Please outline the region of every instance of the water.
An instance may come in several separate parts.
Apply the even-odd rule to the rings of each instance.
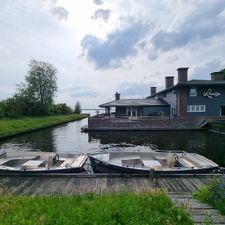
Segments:
[[[125,149],[130,146],[146,146],[142,148],[154,147],[155,148],[169,150],[183,150],[191,152],[195,152],[203,155],[219,164],[221,166],[225,166],[225,136],[205,131],[114,131],[81,133],[81,127],[87,124],[87,119],[82,119],[84,120],[72,122],[52,128],[49,128],[17,136],[17,137],[10,138],[0,141],[0,150],[35,150],[59,152],[79,152],[86,153],[95,151],[101,149],[110,149],[114,148],[121,149],[121,148]]]

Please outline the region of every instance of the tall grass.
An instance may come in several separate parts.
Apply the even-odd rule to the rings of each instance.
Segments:
[[[0,138],[1,138],[22,133],[38,129],[47,127],[52,126],[66,122],[77,120],[79,120],[86,117],[85,115],[79,114],[71,114],[69,115],[52,116],[42,117],[28,117],[17,119],[1,119],[0,122]]]
[[[166,193],[160,191],[156,193],[145,192],[141,194],[137,194],[130,192],[107,194],[99,195],[91,193],[82,195],[66,196],[19,196],[15,197],[5,196],[0,197],[0,224],[5,225],[11,224],[22,225],[33,225],[38,224],[53,225],[142,225],[179,225],[191,225],[193,223],[184,209],[178,208],[173,205]]]
[[[225,177],[222,177],[224,178],[214,180],[207,185],[203,186],[201,189],[194,193],[193,194],[194,197],[202,201],[203,202],[208,203],[217,208],[221,213],[225,215]]]

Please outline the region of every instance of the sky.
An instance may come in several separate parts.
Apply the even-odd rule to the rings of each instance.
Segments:
[[[14,96],[16,84],[23,82],[27,73],[29,61],[33,59],[49,62],[58,69],[57,78],[58,90],[55,103],[65,102],[72,107],[80,100],[82,108],[97,108],[101,104],[114,100],[114,92],[119,92],[122,98],[143,98],[149,95],[151,86],[156,86],[158,91],[163,89],[165,84],[165,76],[175,76],[175,84],[177,79],[177,67],[189,67],[188,79],[210,79],[210,73],[221,70],[225,67],[225,0],[137,0],[60,0],[0,0],[0,100]]]

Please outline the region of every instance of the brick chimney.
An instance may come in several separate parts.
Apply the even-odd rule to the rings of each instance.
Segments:
[[[152,96],[156,94],[156,87],[150,87],[150,96]]]
[[[165,79],[165,89],[169,88],[173,86],[174,86],[174,77],[172,76],[166,76]]]
[[[182,82],[186,82],[188,79],[188,69],[190,68],[186,67],[183,67],[185,68],[179,68],[177,69],[178,73],[178,83]]]
[[[120,100],[120,95],[117,91],[115,95],[115,98],[116,102],[118,100]]]
[[[224,80],[224,77],[222,72],[215,72],[211,73],[211,80]]]

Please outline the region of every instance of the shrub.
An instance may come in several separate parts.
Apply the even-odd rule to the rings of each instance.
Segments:
[[[210,204],[218,209],[222,213],[225,215],[225,177],[221,179],[218,179],[212,181],[212,182],[207,185],[203,187],[198,191],[193,194],[196,198],[202,201]]]

